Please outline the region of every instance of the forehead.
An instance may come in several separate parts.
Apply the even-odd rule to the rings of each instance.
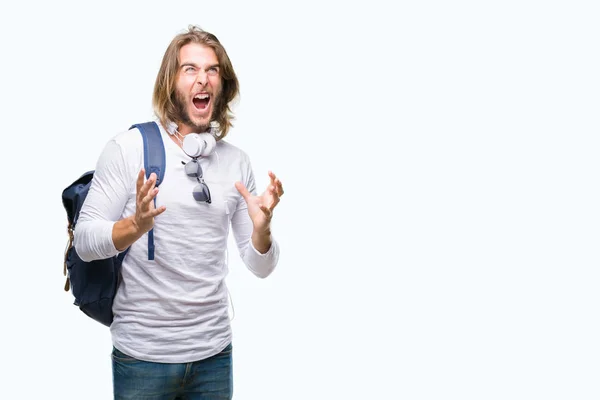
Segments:
[[[195,43],[188,43],[181,48],[179,52],[179,56],[180,64],[193,63],[198,65],[211,64],[218,64],[219,62],[216,54],[214,50],[210,47],[201,44]]]

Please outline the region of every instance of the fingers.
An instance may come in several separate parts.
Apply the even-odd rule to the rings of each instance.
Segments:
[[[268,220],[270,220],[272,217],[272,212],[273,214],[272,208],[266,207],[265,205],[261,204],[259,204],[259,207],[263,213],[264,213]]]
[[[137,226],[142,232],[146,232],[150,230],[154,224],[154,218],[163,213],[166,209],[165,205],[155,208],[153,200],[154,200],[159,190],[156,186],[157,177],[155,173],[151,173],[147,180],[144,183],[145,175],[145,170],[141,168],[136,181],[136,200],[135,221]]]
[[[251,195],[247,188],[239,181],[235,183],[235,187],[245,200],[247,203]]]
[[[151,173],[149,178],[144,182],[145,173],[144,169],[140,170],[136,184],[138,208],[139,207],[147,211],[149,205],[156,196],[158,192],[158,188],[155,187],[157,177],[155,173]]]
[[[138,174],[137,180],[136,183],[136,193],[140,193],[141,191],[141,189],[144,183],[145,171],[144,169],[141,169]]]
[[[272,171],[269,171],[268,174],[271,180],[271,184],[276,190],[277,196],[281,197],[284,193],[281,181],[280,181]]]
[[[161,206],[158,208],[150,211],[150,214],[152,217],[153,218],[161,214],[166,210],[166,206]]]
[[[145,196],[141,199],[140,206],[142,209],[146,209],[150,208],[149,206],[158,193],[159,189],[158,188],[154,188],[152,184],[152,188],[149,189],[146,196]]]
[[[268,190],[271,195],[272,199],[272,201],[269,207],[267,207],[271,210],[273,210],[275,206],[279,203],[280,199],[279,200],[280,195],[278,193],[277,187],[272,185],[270,186],[269,186]]]

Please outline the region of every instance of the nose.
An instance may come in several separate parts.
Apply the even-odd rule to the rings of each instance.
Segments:
[[[204,86],[207,82],[207,75],[205,71],[201,70],[200,70],[197,75],[196,84],[197,82],[200,86]]]

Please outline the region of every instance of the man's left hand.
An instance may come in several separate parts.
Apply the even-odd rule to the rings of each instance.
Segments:
[[[254,230],[260,232],[265,232],[269,230],[274,208],[276,207],[280,200],[280,198],[284,193],[281,181],[276,176],[272,171],[269,171],[270,183],[266,190],[260,195],[252,195],[241,182],[236,182],[235,186],[246,202],[248,206],[248,212],[254,226]]]

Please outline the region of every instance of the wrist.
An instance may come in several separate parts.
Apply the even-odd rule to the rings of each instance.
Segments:
[[[265,237],[270,237],[271,235],[271,229],[269,225],[261,227],[254,226],[252,235],[254,236]]]
[[[257,229],[255,228],[252,234],[252,243],[254,247],[259,253],[264,254],[270,249],[272,242],[271,231],[269,226],[265,228]]]
[[[137,222],[135,218],[135,215],[131,215],[125,219],[127,222],[127,231],[128,231],[130,235],[135,236],[141,237],[145,232],[143,232],[143,231]]]
[[[136,222],[134,216],[130,216],[118,221],[113,225],[113,229],[112,236],[113,242],[118,251],[122,251],[128,247],[145,233],[141,230],[139,226]]]

